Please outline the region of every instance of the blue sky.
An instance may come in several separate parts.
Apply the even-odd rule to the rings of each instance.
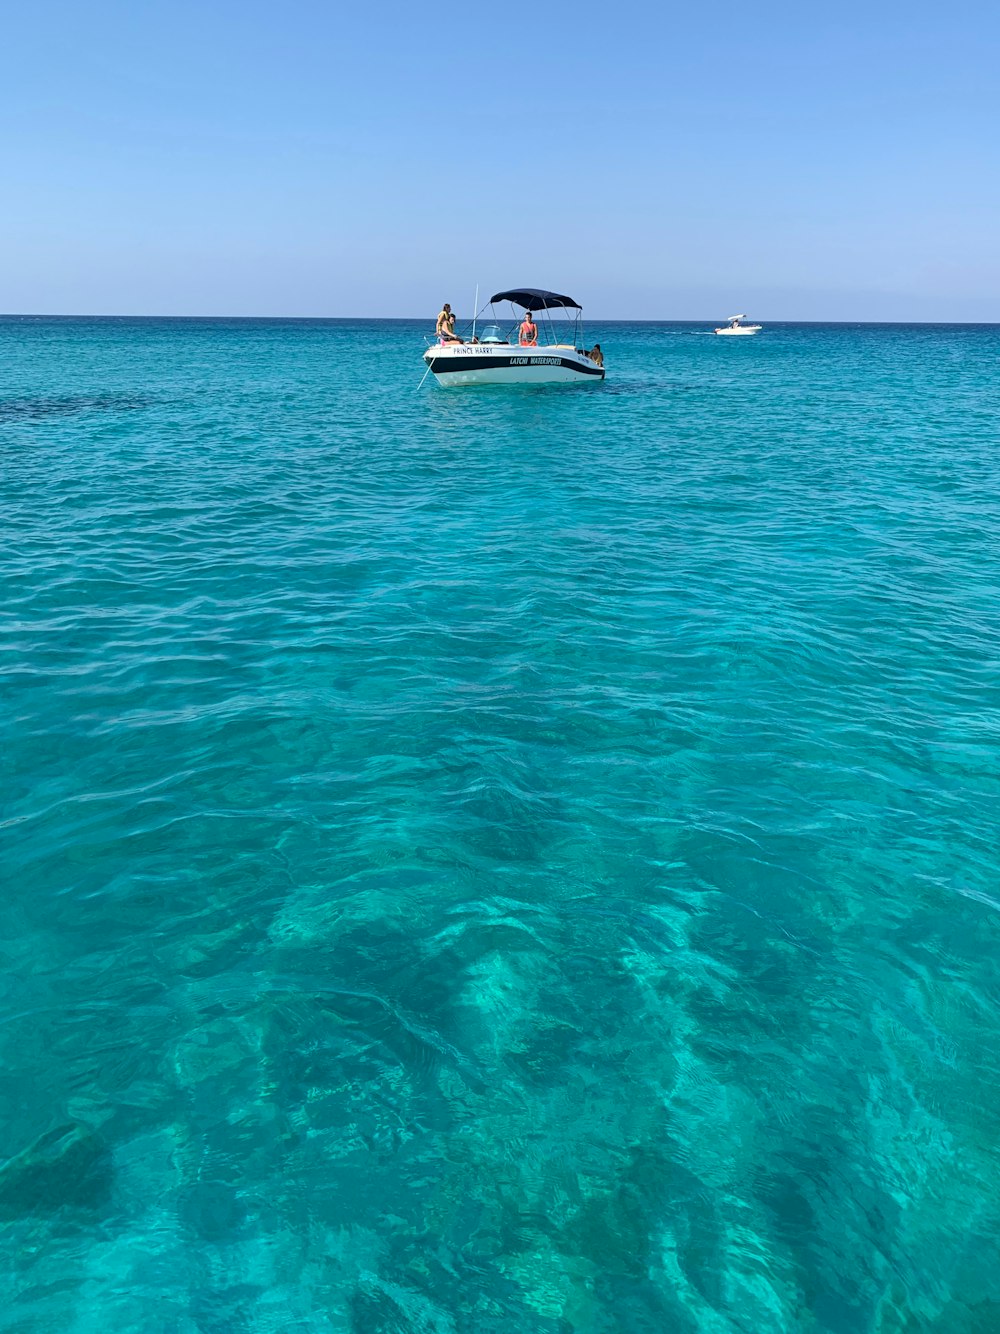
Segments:
[[[294,315],[433,315],[445,298],[466,316],[475,290],[526,283],[568,290],[597,318],[714,318],[738,309],[763,319],[1000,320],[1000,4],[848,2],[833,6],[721,0],[708,4],[536,2],[285,4],[222,0],[76,4],[38,0],[5,8],[0,150],[0,310],[9,312]]]

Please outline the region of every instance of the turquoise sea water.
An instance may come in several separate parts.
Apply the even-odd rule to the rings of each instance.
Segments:
[[[343,1334],[995,1333],[1000,1327],[1000,972],[1000,328],[785,326],[723,344],[679,326],[601,325],[609,378],[604,385],[529,391],[418,389],[425,324],[8,320],[0,322],[0,776],[3,887],[0,893],[0,1328],[13,1331],[328,1332]]]

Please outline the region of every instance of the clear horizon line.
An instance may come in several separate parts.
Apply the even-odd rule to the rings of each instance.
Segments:
[[[0,320],[30,319],[95,320],[193,320],[210,321],[231,320],[256,321],[376,323],[390,321],[433,324],[433,317],[425,315],[412,316],[330,315],[205,314],[96,312],[83,313],[13,311],[0,313]],[[758,315],[753,318],[769,324],[824,325],[849,325],[933,327],[1000,327],[1000,321],[974,320],[838,319],[793,319]],[[669,316],[659,317],[589,316],[585,323],[674,324],[717,324],[726,318],[713,315],[709,317],[689,317]]]

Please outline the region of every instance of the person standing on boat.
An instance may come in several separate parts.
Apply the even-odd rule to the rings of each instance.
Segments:
[[[537,346],[538,333],[537,326],[533,319],[531,311],[526,311],[524,319],[520,325],[519,336],[520,346]]]
[[[451,309],[450,304],[446,302],[437,318],[436,333],[442,342],[459,341],[454,333],[455,323],[455,316]]]
[[[587,354],[599,367],[603,367],[604,363],[603,354],[599,343],[594,345],[594,347]]]

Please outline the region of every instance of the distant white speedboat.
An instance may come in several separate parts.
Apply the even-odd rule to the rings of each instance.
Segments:
[[[758,324],[746,325],[740,322],[746,319],[745,313],[728,317],[727,325],[714,329],[715,334],[726,336],[744,336],[753,335],[761,331],[762,326]]]
[[[582,346],[582,313],[575,299],[543,289],[521,288],[496,293],[487,305],[509,302],[513,308],[544,317],[545,331],[527,342],[518,316],[505,320],[494,311],[488,323],[476,330],[482,311],[476,314],[469,337],[449,339],[431,345],[423,355],[429,373],[441,387],[493,384],[530,385],[565,383],[598,383],[606,377],[599,345],[589,352]],[[553,310],[569,315],[559,334],[550,316]]]

